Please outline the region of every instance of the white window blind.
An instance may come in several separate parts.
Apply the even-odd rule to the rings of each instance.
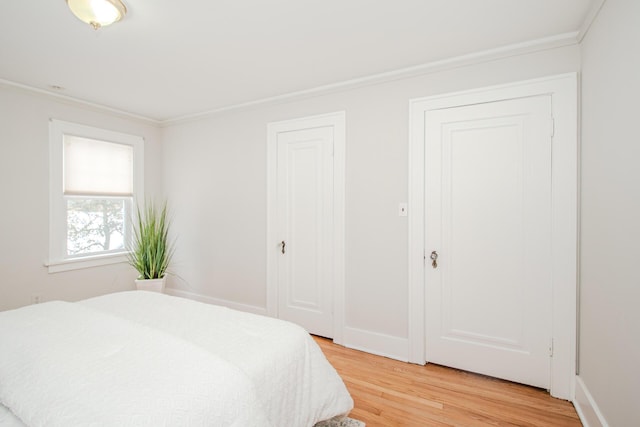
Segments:
[[[81,195],[131,197],[134,191],[133,186],[133,169],[134,153],[132,145],[127,145],[64,134],[64,168],[63,189],[64,195]]]

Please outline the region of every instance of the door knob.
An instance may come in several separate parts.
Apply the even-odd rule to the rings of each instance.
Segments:
[[[431,256],[430,254],[430,258],[432,261],[432,266],[433,268],[437,268],[437,263],[438,255],[437,251],[432,251]]]
[[[284,240],[281,243],[281,248],[282,254],[285,254],[285,248],[286,244]]]

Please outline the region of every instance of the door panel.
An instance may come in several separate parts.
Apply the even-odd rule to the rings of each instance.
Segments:
[[[428,251],[438,251],[437,268],[426,267],[426,357],[429,361],[537,386],[548,388],[550,376],[551,308],[551,131],[551,101],[548,95],[431,111],[426,116],[425,244]]]
[[[332,310],[333,298],[332,242],[333,182],[333,164],[332,159],[333,127],[322,127],[280,133],[277,140],[278,160],[277,202],[278,206],[278,232],[284,244],[284,253],[280,254],[278,269],[278,300],[279,317],[299,324],[312,333],[332,338],[333,324]]]

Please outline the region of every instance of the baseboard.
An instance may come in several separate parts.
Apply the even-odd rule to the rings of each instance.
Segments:
[[[262,307],[239,303],[235,302],[211,297],[194,293],[171,288],[165,288],[165,293],[173,296],[177,296],[202,302],[227,307],[236,310],[260,315],[267,316],[267,312],[266,308]]]
[[[406,362],[408,361],[408,338],[401,338],[355,328],[344,327],[343,344],[346,347],[378,355]]]
[[[609,426],[599,409],[595,401],[582,380],[579,376],[576,376],[576,383],[575,398],[573,402],[575,408],[584,427],[609,427]]]

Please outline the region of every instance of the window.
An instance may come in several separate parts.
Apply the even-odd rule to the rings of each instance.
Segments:
[[[126,257],[126,246],[131,228],[132,209],[136,204],[136,196],[143,193],[143,139],[139,137],[56,120],[51,120],[50,131],[50,249],[49,273],[125,261]]]

